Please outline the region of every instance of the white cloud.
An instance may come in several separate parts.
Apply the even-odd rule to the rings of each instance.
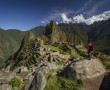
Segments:
[[[93,16],[90,18],[86,19],[87,22],[85,23],[89,25],[94,23],[95,22],[99,21],[106,20],[110,18],[110,11],[106,11],[101,14],[94,16]]]
[[[44,24],[49,23],[49,20],[44,20],[40,22]]]
[[[92,23],[96,22],[109,19],[110,17],[110,11],[106,11],[101,14],[94,16],[93,16],[89,18],[85,19],[83,15],[81,14],[74,17],[73,18],[73,22],[76,23],[86,23],[87,25],[94,24]]]
[[[41,23],[46,24],[47,24],[51,21],[47,20],[43,20],[45,21],[41,21]],[[59,24],[57,21],[56,24]]]
[[[74,15],[74,12],[73,12],[69,10],[70,11],[65,10],[65,12],[55,11],[55,12],[50,14],[49,16],[44,18],[45,19],[41,21],[41,23],[46,24],[50,22],[50,20],[55,20],[57,24],[61,22],[62,23],[71,23],[69,22],[76,23],[86,23],[87,25],[94,24],[92,23],[96,22],[109,19],[110,17],[110,11],[106,11],[98,15],[95,15],[88,18],[86,16],[86,19],[84,15],[86,14],[80,14],[76,16],[72,17],[72,15]],[[99,6],[102,5],[101,3]],[[86,8],[86,3],[85,6]],[[89,1],[88,3],[90,3]],[[71,17],[69,17],[70,15]]]
[[[63,24],[64,23],[68,23],[72,22],[72,19],[67,17],[66,13],[62,13],[61,16]]]
[[[47,23],[45,21],[41,21],[41,23]]]
[[[57,21],[56,24],[59,24]]]
[[[67,15],[77,13],[75,12],[70,10],[64,9],[60,10],[55,10],[50,13],[51,14],[46,17],[43,16],[43,20],[40,22],[44,24],[49,23],[50,20],[55,20],[58,25],[58,21],[59,22],[62,20],[63,23],[68,23],[72,21],[72,19],[67,17]]]
[[[81,23],[85,22],[85,19],[83,15],[81,14],[79,15],[78,15],[74,17],[73,18],[73,22],[76,23]]]

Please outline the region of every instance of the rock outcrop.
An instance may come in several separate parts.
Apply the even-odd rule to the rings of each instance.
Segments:
[[[31,87],[30,86],[29,90],[43,90],[46,84],[46,80],[44,75],[43,72],[39,71],[35,76],[35,78],[33,80]]]
[[[69,79],[75,80],[79,79],[83,81],[83,86],[82,90],[99,90],[101,84],[104,76],[106,72],[105,68],[104,67],[101,62],[97,59],[92,59],[90,60],[85,60],[79,61],[72,63],[68,66],[65,68],[64,73]]]

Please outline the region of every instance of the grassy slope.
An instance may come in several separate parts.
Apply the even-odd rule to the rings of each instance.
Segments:
[[[12,29],[14,30],[9,29],[11,30],[6,30],[0,29],[0,63],[2,63],[6,61],[10,56],[11,55],[13,54],[20,48],[21,42],[26,32],[21,31],[14,29],[16,30]],[[37,27],[36,27],[28,31],[31,31],[37,36],[41,35],[44,29],[44,27],[43,26]]]
[[[72,55],[78,58],[79,59],[83,58],[83,56],[81,56],[77,53],[75,49],[69,46],[69,47],[71,50],[71,54],[67,52],[66,54],[65,52],[65,56],[67,55],[71,56],[69,55]],[[57,51],[61,52],[60,51],[60,50],[59,46],[47,45],[46,44],[46,48],[51,49]],[[84,49],[84,48],[83,47],[83,49]]]
[[[0,55],[1,59],[0,57],[0,62],[4,62],[7,58],[8,60],[8,57],[14,53],[19,49],[22,39],[24,35],[24,32],[22,32],[18,30],[10,30],[8,31],[0,30]]]
[[[47,83],[44,89],[45,90],[77,90],[81,87],[83,83],[82,82],[77,80],[73,81],[68,79],[67,78],[54,75],[53,76],[51,75],[50,74],[47,80]]]

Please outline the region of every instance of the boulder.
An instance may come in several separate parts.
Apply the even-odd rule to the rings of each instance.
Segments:
[[[34,76],[30,74],[28,74],[25,79],[26,80],[30,81],[28,82],[29,83],[25,85],[25,90],[31,90],[33,88],[31,86],[34,84],[32,83],[34,79]]]
[[[30,86],[29,90],[43,90],[46,84],[46,80],[44,75],[43,72],[39,71],[35,76],[35,78],[33,80],[31,85]]]
[[[69,65],[64,69],[64,73],[68,78],[73,80],[77,80],[79,79],[83,81],[83,86],[82,90],[99,90],[99,88],[106,72],[106,71],[103,65],[100,61],[101,60],[96,59],[92,59],[90,60],[83,60],[77,61],[73,63],[72,63]]]

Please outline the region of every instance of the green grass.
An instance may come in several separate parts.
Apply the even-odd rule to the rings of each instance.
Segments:
[[[80,55],[79,55],[74,48],[70,47],[71,51],[71,55],[75,56],[75,57],[80,59],[84,57]]]
[[[14,77],[14,79],[13,77],[9,83],[12,87],[19,87],[21,84],[22,83],[20,79],[16,77]]]
[[[106,69],[110,71],[110,61],[105,60],[105,61],[102,62]]]
[[[1,58],[0,60],[3,62],[0,62],[1,63],[0,68],[3,68],[4,66],[4,62],[13,54],[19,49],[22,39],[25,33],[17,30],[10,30],[6,31],[2,30],[4,31],[0,30],[0,43],[1,47],[0,52],[0,56],[4,58]]]
[[[71,50],[68,45],[64,45],[66,44],[62,45],[64,44],[60,45],[59,47],[60,49],[60,53],[63,54],[68,55],[66,54],[71,54]]]
[[[76,47],[80,50],[87,50],[82,46],[78,46]]]
[[[55,62],[57,66],[58,65],[64,65],[65,61],[66,60],[61,60],[57,62]]]
[[[51,74],[48,78],[47,83],[44,89],[45,90],[78,90],[83,84],[81,80],[75,80],[73,81],[68,79],[64,77],[54,76],[56,75],[51,76]]]
[[[48,49],[51,49],[57,51],[61,50],[58,48],[60,47],[56,47],[51,45],[46,45],[47,50]]]
[[[75,50],[75,49],[69,46],[67,47],[69,47],[71,51],[71,55],[75,56],[75,57],[80,59],[83,58],[84,58],[84,57],[78,54]],[[61,49],[57,46],[58,47],[50,45],[46,45],[46,48],[50,49],[61,52]],[[68,52],[65,53],[63,53],[61,54],[70,55],[70,53]]]
[[[100,55],[98,57],[101,61],[105,67],[106,69],[106,70],[110,71],[110,61],[107,56],[108,55],[106,55],[102,53],[100,53]]]

